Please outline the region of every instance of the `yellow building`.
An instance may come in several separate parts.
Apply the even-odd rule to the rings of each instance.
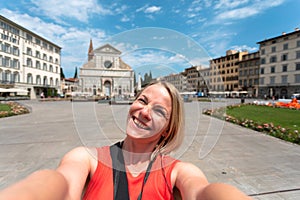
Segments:
[[[239,87],[238,75],[239,63],[242,59],[242,56],[248,54],[248,53],[249,52],[245,51],[228,50],[227,52],[226,50],[226,56],[224,56],[210,60],[210,82],[209,80],[211,91],[238,91],[243,89]]]

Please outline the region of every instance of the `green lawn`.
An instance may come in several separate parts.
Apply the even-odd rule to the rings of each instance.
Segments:
[[[275,127],[276,126],[280,126],[291,130],[298,130],[300,133],[300,110],[287,109],[283,108],[275,108],[266,106],[248,105],[241,105],[240,107],[236,106],[231,107],[227,107],[226,112],[226,114],[236,118],[243,121],[246,119],[251,120],[258,123],[273,123]]]
[[[10,106],[6,104],[1,104],[0,102],[0,111],[11,111],[11,110]]]
[[[278,108],[267,106],[247,104],[240,105],[234,105],[226,107],[222,107],[217,109],[211,110],[206,110],[202,113],[222,119],[235,124],[261,132],[262,132],[289,142],[295,143],[300,145],[300,110],[289,109],[285,108]]]
[[[29,110],[24,106],[23,106],[16,102],[7,102],[3,103],[0,103],[0,118],[4,117],[8,117],[10,116],[24,114],[29,113]]]

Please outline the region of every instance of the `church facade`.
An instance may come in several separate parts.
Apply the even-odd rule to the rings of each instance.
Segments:
[[[92,41],[91,39],[90,43],[88,55],[88,62],[83,65],[79,70],[79,79],[81,88],[81,92],[91,95],[109,98],[117,97],[122,98],[130,97],[134,96],[134,72],[130,66],[123,62],[120,56],[122,52],[115,48],[109,44],[106,44],[94,50],[93,48]]]

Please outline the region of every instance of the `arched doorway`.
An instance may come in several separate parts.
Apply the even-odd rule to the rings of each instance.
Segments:
[[[104,84],[104,89],[105,95],[106,97],[110,97],[111,95],[111,83],[109,81],[105,81]]]

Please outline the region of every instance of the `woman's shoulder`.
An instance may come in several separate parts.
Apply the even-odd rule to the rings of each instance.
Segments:
[[[180,162],[176,162],[176,166],[175,164],[174,169],[177,173],[187,174],[186,175],[192,174],[205,177],[201,169],[195,165],[189,162],[185,162],[181,161]]]
[[[173,170],[173,177],[176,181],[177,182],[183,180],[192,179],[207,183],[207,179],[206,177],[200,168],[193,164],[188,162],[177,162]]]
[[[88,159],[96,158],[96,160],[99,156],[99,154],[105,154],[109,152],[109,146],[95,147],[78,146],[69,151],[64,157],[68,157],[81,158],[79,159],[85,158],[90,158]]]

